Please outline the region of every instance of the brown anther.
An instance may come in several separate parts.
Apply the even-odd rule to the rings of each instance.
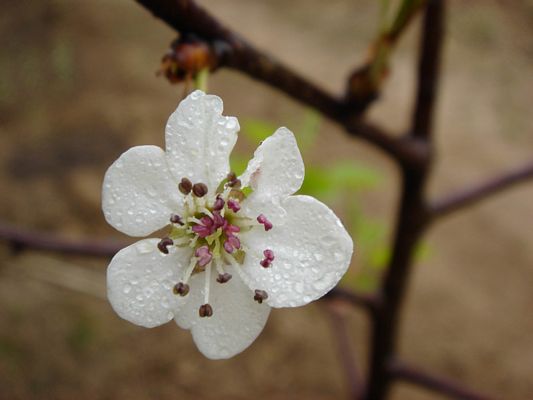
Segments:
[[[210,317],[213,315],[213,311],[212,307],[208,304],[203,304],[205,305],[201,305],[199,309],[199,316],[203,318],[204,317]]]
[[[173,240],[168,237],[166,237],[162,239],[161,240],[157,245],[158,249],[163,253],[165,254],[169,254],[168,246],[174,245],[173,244]]]
[[[225,274],[219,274],[216,280],[220,283],[225,283],[229,281],[232,277],[232,275],[228,273],[223,273]]]
[[[186,296],[189,293],[190,289],[189,285],[182,282],[179,282],[174,286],[173,291],[174,294],[182,296]]]
[[[184,224],[181,217],[179,215],[175,214],[171,214],[170,221],[171,223],[178,224],[183,226]]]
[[[241,181],[239,180],[234,172],[230,172],[227,176],[227,182],[228,186],[233,188],[238,189],[241,187]]]
[[[178,187],[181,193],[185,194],[183,195],[188,195],[191,191],[193,187],[193,185],[191,181],[187,178],[186,177],[182,178],[180,183],[179,183]]]
[[[207,194],[208,190],[207,186],[203,183],[195,183],[192,187],[192,191],[195,196],[200,198],[201,197],[205,196]]]
[[[255,291],[254,300],[256,301],[260,304],[262,304],[263,300],[266,300],[268,297],[268,295],[266,291],[256,289]]]

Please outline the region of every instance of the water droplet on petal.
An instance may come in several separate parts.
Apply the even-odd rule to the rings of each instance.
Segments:
[[[134,246],[139,254],[146,254],[151,252],[154,250],[154,246],[149,242],[145,241],[143,241],[138,243]]]

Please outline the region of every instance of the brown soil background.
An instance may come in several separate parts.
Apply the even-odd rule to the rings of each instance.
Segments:
[[[171,31],[132,1],[18,1],[3,1],[0,25],[0,217],[9,222],[71,236],[123,237],[105,224],[100,211],[100,185],[106,167],[126,149],[137,144],[163,144],[163,125],[181,96],[183,90],[153,76],[161,56],[174,36]],[[274,310],[263,334],[249,350],[229,361],[210,362],[197,353],[189,333],[170,324],[148,331],[118,319],[105,300],[104,261],[32,252],[13,254],[7,246],[0,244],[0,399],[204,399],[333,399],[346,395],[346,386],[323,305],[315,304],[300,309]],[[416,266],[404,316],[400,349],[405,358],[503,399],[533,399],[533,186],[523,185],[437,224],[426,237],[432,254]],[[533,3],[529,1],[451,1],[436,129],[438,156],[429,193],[436,196],[514,166],[531,157],[533,146],[533,120],[530,113],[533,89],[532,64]],[[351,68],[362,61],[377,18],[376,2],[339,0],[279,1],[212,0],[200,2],[252,41],[327,88],[340,92]],[[367,145],[347,137],[334,125],[323,121],[316,152],[306,161],[325,166],[334,157],[354,158],[386,175],[385,181],[363,198],[364,212],[392,220],[397,190],[394,166]],[[257,118],[288,126],[303,110],[301,106],[265,86],[236,73],[222,71],[211,78],[211,91],[224,97],[226,115]],[[395,55],[392,75],[382,99],[373,107],[370,118],[399,133],[408,126],[413,89],[417,27],[412,27]],[[348,317],[359,359],[365,360],[367,325],[361,312],[349,311]],[[394,388],[393,399],[432,399],[441,397],[403,384]],[[355,270],[364,248],[359,248],[352,263]],[[243,144],[238,149],[250,155],[253,147]]]

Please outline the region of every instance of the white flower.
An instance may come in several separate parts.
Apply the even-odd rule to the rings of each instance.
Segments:
[[[112,260],[107,271],[108,297],[113,309],[124,319],[144,327],[154,327],[174,319],[180,327],[191,330],[196,345],[205,356],[214,359],[228,358],[246,349],[262,331],[272,307],[293,307],[306,304],[322,296],[334,287],[348,268],[353,250],[352,240],[335,214],[324,204],[309,196],[293,195],[301,186],[304,175],[304,165],[293,134],[286,128],[280,128],[260,145],[242,176],[238,178],[229,171],[229,155],[236,141],[239,127],[237,118],[222,116],[223,103],[219,97],[195,91],[179,104],[166,125],[166,152],[157,146],[140,146],[129,149],[108,169],[104,178],[102,207],[107,221],[118,230],[132,236],[145,236],[170,224],[168,236],[162,239],[144,239],[119,251]]]

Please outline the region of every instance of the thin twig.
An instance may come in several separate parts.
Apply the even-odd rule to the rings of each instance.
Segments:
[[[389,373],[395,378],[423,387],[441,394],[447,395],[451,398],[463,400],[489,400],[490,398],[465,387],[461,384],[446,378],[433,375],[413,366],[407,364],[398,360],[397,360],[389,364]]]
[[[517,184],[533,178],[533,161],[521,167],[473,187],[469,187],[451,195],[446,196],[441,199],[434,201],[430,207],[430,213],[433,218],[441,217],[462,209],[479,201],[489,198],[494,194],[509,188]]]
[[[347,333],[347,329],[345,317],[343,316],[330,305],[326,309],[331,322],[332,332],[335,337],[339,355],[343,366],[349,388],[350,398],[354,398],[358,399],[364,391],[363,383],[362,381],[360,372],[356,364],[353,348],[350,338]]]
[[[128,244],[124,242],[120,242],[108,239],[97,240],[93,239],[74,239],[51,235],[49,232],[44,232],[16,227],[4,223],[0,223],[0,240],[4,240],[11,244],[15,250],[32,249],[71,254],[101,257],[111,257]]]
[[[393,22],[388,26],[381,29],[378,35],[371,45],[369,51],[368,59],[365,64],[354,69],[349,78],[346,93],[346,101],[354,112],[359,115],[365,112],[367,109],[379,96],[381,89],[389,74],[389,59],[401,35],[409,25],[409,23],[418,12],[425,4],[427,0],[403,0],[399,6]]]

